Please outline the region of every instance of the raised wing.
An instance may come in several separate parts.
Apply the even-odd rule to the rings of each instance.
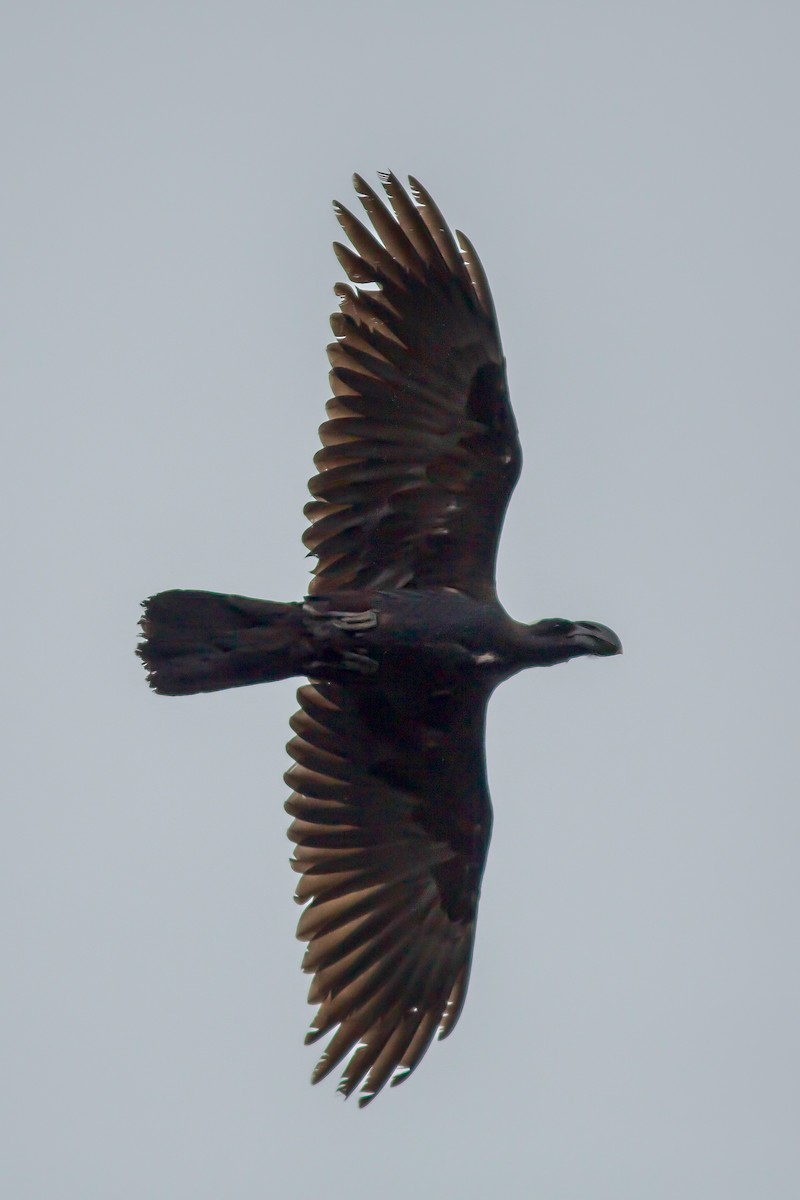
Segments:
[[[311,522],[303,541],[319,560],[310,591],[317,594],[351,588],[453,586],[481,600],[493,599],[497,545],[507,504],[521,468],[521,451],[506,384],[504,359],[488,282],[472,245],[458,232],[460,250],[432,198],[413,178],[410,182],[415,204],[393,174],[380,176],[392,206],[393,215],[358,175],[354,185],[378,238],[340,204],[334,208],[354,250],[337,243],[333,249],[351,281],[360,286],[336,285],[341,311],[330,318],[337,340],[328,349],[334,395],[327,407],[329,418],[319,429],[323,447],[314,458],[319,473],[308,484],[314,498],[304,509]]]
[[[334,1033],[311,1079],[316,1083],[348,1058],[338,1089],[346,1096],[361,1086],[360,1106],[367,1104],[389,1080],[398,1084],[416,1067],[437,1031],[442,1038],[454,1028],[464,1002],[473,947],[479,890],[492,826],[484,760],[485,697],[464,688],[417,697],[400,685],[395,695],[370,683],[345,689],[329,684],[308,684],[297,692],[302,708],[291,721],[296,736],[287,748],[297,764],[285,776],[295,791],[285,806],[294,819],[288,835],[296,844],[293,866],[301,875],[295,899],[307,905],[298,924],[298,937],[308,942],[303,968],[314,975],[308,1001],[320,1004],[306,1043]]]

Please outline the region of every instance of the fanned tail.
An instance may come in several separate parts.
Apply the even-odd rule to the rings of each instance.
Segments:
[[[144,613],[140,621],[143,639],[136,651],[147,667],[149,684],[158,694],[181,695],[208,692],[276,680],[304,674],[311,648],[309,637],[304,628],[300,604],[274,602],[196,590],[172,590],[157,594],[143,603]]]

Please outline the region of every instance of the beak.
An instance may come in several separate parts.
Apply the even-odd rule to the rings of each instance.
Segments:
[[[615,632],[608,627],[594,622],[582,621],[576,622],[570,637],[584,646],[592,654],[604,656],[610,656],[622,653],[622,644]]]

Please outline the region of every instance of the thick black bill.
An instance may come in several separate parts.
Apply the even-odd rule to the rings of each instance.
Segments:
[[[582,621],[575,624],[573,636],[586,643],[594,654],[608,656],[619,654],[623,652],[621,641],[615,632],[608,627],[594,622]]]

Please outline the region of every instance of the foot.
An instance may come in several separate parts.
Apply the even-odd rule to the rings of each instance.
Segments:
[[[336,663],[317,661],[310,664],[308,670],[309,676],[313,678],[317,674],[324,678],[336,678],[336,673],[343,670],[364,676],[374,675],[379,670],[379,663],[364,653],[346,650],[339,652]]]
[[[364,632],[373,629],[377,626],[378,620],[376,611],[371,609],[356,612],[325,609],[318,607],[312,602],[307,601],[303,606],[303,611],[314,620],[329,622],[336,628],[351,632]]]
[[[363,632],[375,628],[377,624],[377,613],[373,610],[368,610],[364,612],[330,612],[328,615],[334,627],[351,632]]]

